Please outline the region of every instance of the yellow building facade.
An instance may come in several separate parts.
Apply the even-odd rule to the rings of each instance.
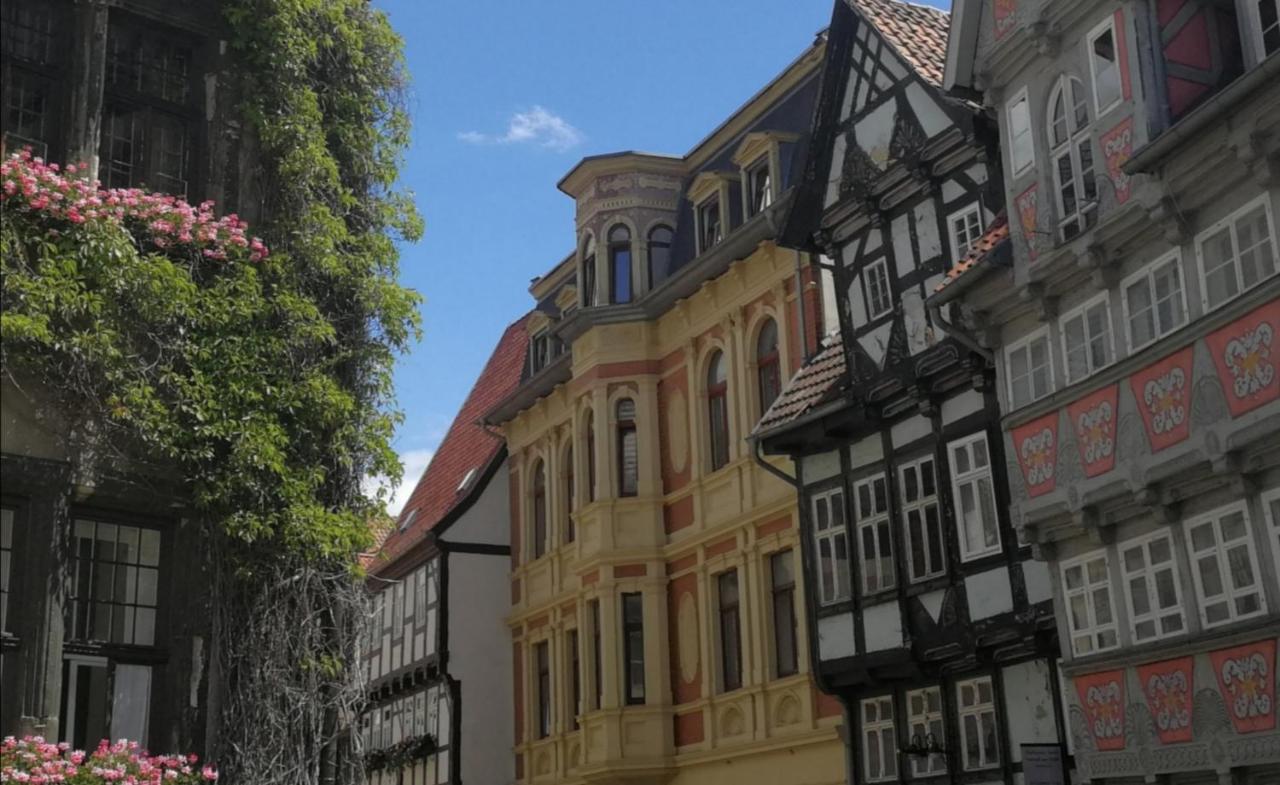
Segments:
[[[778,390],[824,331],[821,287],[795,253],[772,244],[791,196],[787,183],[805,163],[801,138],[817,95],[821,40],[685,157],[625,153],[583,160],[560,184],[577,202],[576,251],[530,288],[539,305],[529,318],[530,360],[521,387],[486,418],[505,435],[510,459],[512,638],[516,779],[525,783],[837,783],[845,780],[839,704],[817,691],[810,676],[795,489],[754,460],[746,438]]]

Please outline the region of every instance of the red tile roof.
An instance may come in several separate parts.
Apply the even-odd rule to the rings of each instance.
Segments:
[[[824,340],[821,350],[806,362],[793,377],[756,426],[755,432],[760,433],[793,421],[822,404],[835,398],[845,377],[846,361],[841,335],[837,332],[830,335]]]
[[[846,0],[853,9],[863,15],[895,49],[899,55],[925,79],[936,86],[941,86],[944,72],[950,16],[947,12],[931,7],[892,0]]]
[[[990,252],[1009,238],[1009,225],[1006,211],[1001,211],[992,221],[981,236],[971,246],[969,252],[948,271],[945,279],[935,287],[935,292],[941,291],[965,273],[987,257]]]
[[[407,550],[444,519],[468,494],[460,487],[470,471],[475,470],[477,478],[502,448],[504,440],[481,427],[481,419],[485,413],[510,394],[520,381],[529,340],[524,327],[527,316],[518,320],[506,329],[400,514],[397,529],[386,537],[370,571],[377,572]]]

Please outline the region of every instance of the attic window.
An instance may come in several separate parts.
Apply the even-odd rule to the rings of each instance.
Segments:
[[[462,492],[468,489],[475,479],[477,473],[477,469],[473,467],[466,473],[457,488],[457,492]]]
[[[406,515],[403,515],[398,528],[400,532],[407,530],[416,517],[418,512],[417,508],[409,511]]]

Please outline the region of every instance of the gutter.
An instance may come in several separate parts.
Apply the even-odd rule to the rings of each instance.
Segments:
[[[994,362],[994,353],[989,349],[981,345],[976,336],[963,327],[944,318],[942,314],[943,302],[935,302],[931,299],[927,303],[928,311],[932,320],[939,325],[946,332],[967,348],[983,357],[990,362]]]
[[[1136,152],[1121,168],[1127,174],[1150,173],[1185,143],[1195,136],[1207,126],[1219,120],[1258,89],[1275,83],[1280,77],[1280,52],[1271,55],[1258,66],[1238,78],[1195,109],[1187,116]]]
[[[759,439],[752,435],[748,440],[751,447],[750,453],[753,461],[758,465],[769,473],[787,483],[799,491],[802,487],[798,479],[786,473],[769,463],[763,456]]]

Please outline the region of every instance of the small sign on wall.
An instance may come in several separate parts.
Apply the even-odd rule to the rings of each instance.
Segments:
[[[1023,772],[1025,785],[1067,785],[1064,763],[1064,751],[1061,744],[1021,744]]]

